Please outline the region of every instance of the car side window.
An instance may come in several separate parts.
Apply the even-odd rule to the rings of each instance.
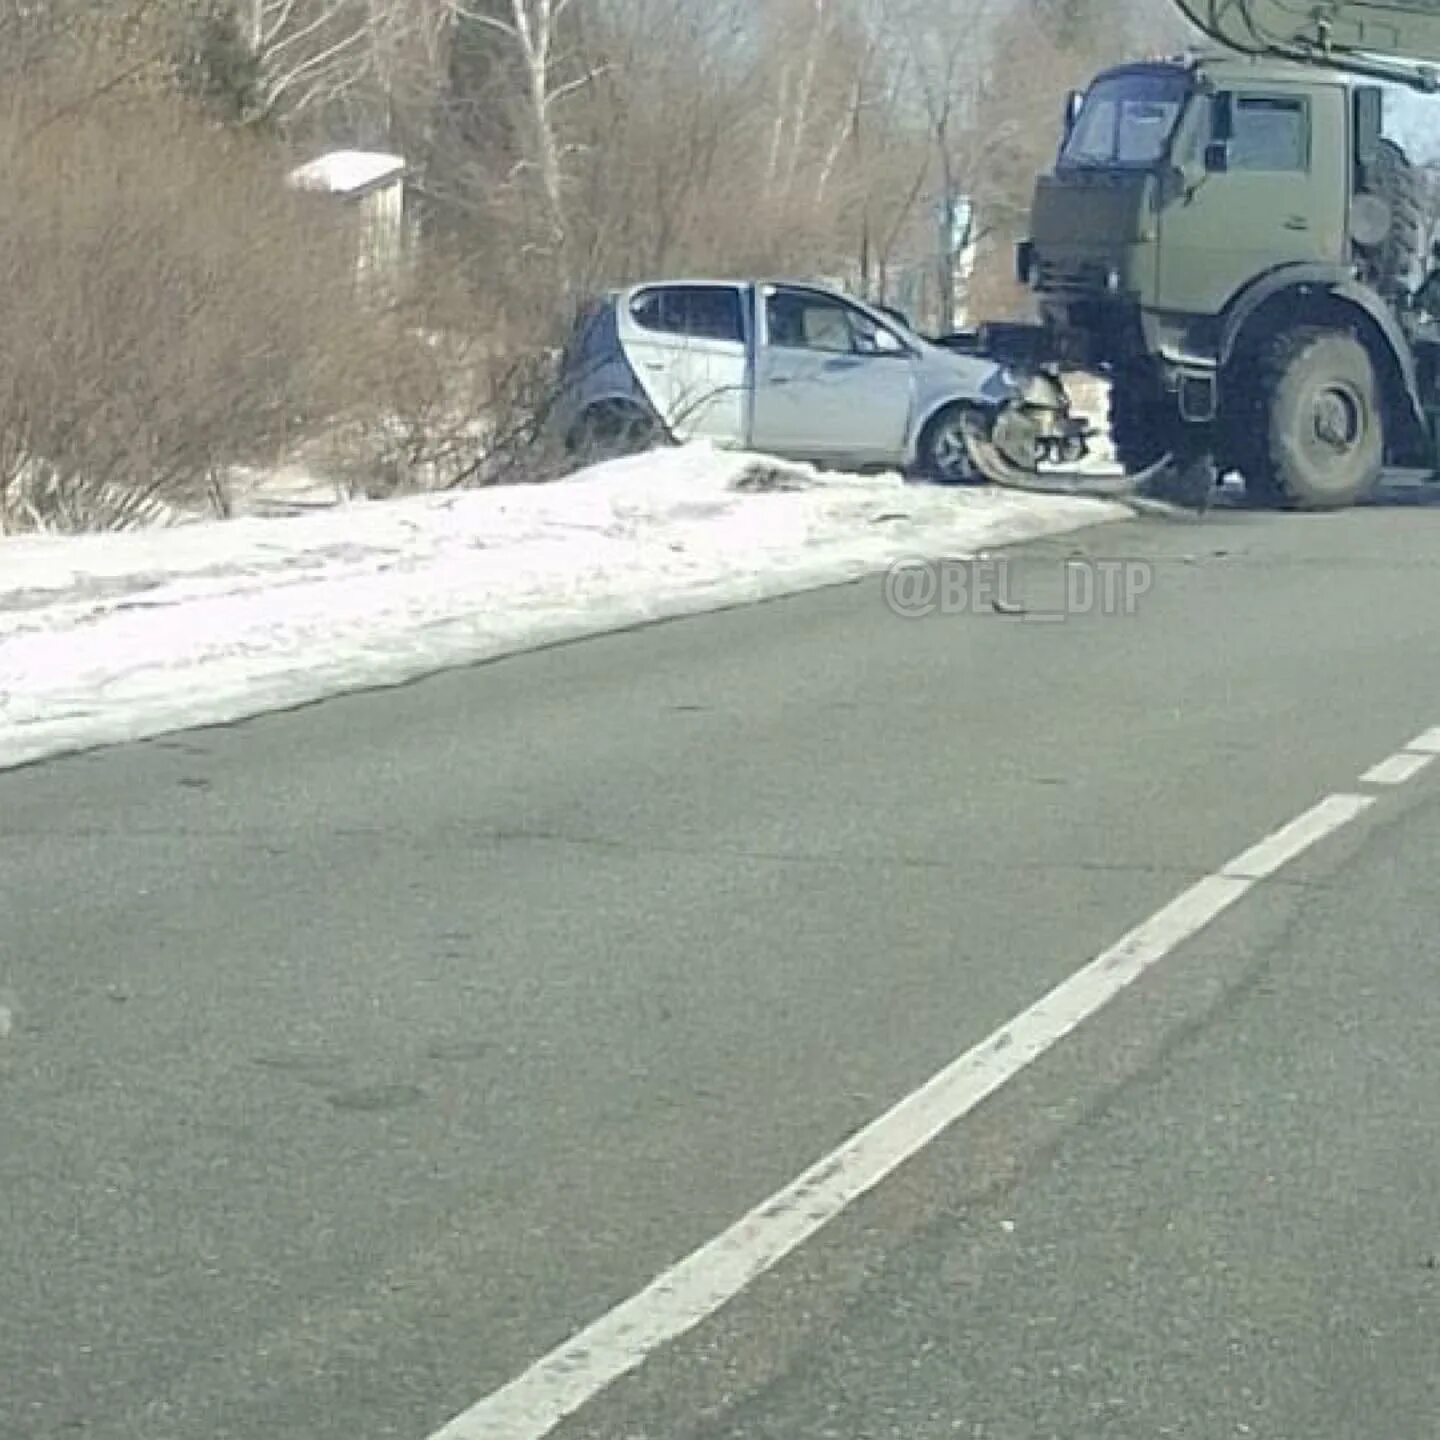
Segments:
[[[881,354],[880,327],[861,312],[835,299],[801,291],[778,289],[767,295],[766,312],[768,333],[771,345],[836,354]]]
[[[871,355],[896,352],[901,347],[892,332],[886,330],[862,312],[850,308],[848,312],[850,322],[853,348],[858,354]]]
[[[740,294],[736,288],[725,286],[665,286],[644,291],[631,302],[631,317],[642,328],[659,333],[740,343],[744,337]]]
[[[1239,94],[1235,97],[1233,127],[1229,161],[1231,169],[1270,172],[1305,172],[1308,168],[1308,112],[1304,99],[1272,97]]]

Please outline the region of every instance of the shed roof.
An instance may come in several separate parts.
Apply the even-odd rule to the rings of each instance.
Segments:
[[[326,153],[292,171],[290,179],[299,188],[345,195],[357,195],[402,178],[407,168],[403,157],[387,153],[343,149]]]

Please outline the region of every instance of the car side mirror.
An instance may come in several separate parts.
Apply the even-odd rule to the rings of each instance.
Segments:
[[[1073,131],[1079,115],[1084,99],[1082,92],[1072,89],[1067,96],[1062,121],[1062,127],[1064,136],[1067,141]]]
[[[1204,160],[1206,173],[1226,173],[1230,167],[1230,149],[1228,141],[1214,141],[1206,146]]]

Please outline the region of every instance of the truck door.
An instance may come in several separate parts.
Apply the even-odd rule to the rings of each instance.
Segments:
[[[1182,138],[1194,177],[1189,187],[1175,186],[1162,209],[1158,309],[1214,315],[1249,281],[1282,263],[1343,262],[1346,254],[1346,223],[1350,175],[1346,91],[1339,86],[1297,87],[1278,82],[1256,83],[1195,100],[1199,113],[1187,120]],[[1222,169],[1203,171],[1204,152],[1224,139],[1217,121],[1228,106],[1230,133]]]

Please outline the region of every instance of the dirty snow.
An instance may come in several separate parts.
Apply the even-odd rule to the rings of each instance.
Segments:
[[[836,476],[697,446],[612,462],[560,482],[339,506],[294,518],[251,518],[146,532],[77,537],[39,536],[0,540],[0,766],[258,714],[579,636],[842,582],[919,554],[957,555],[1122,517],[1123,507],[1094,499],[908,485],[898,477]]]

